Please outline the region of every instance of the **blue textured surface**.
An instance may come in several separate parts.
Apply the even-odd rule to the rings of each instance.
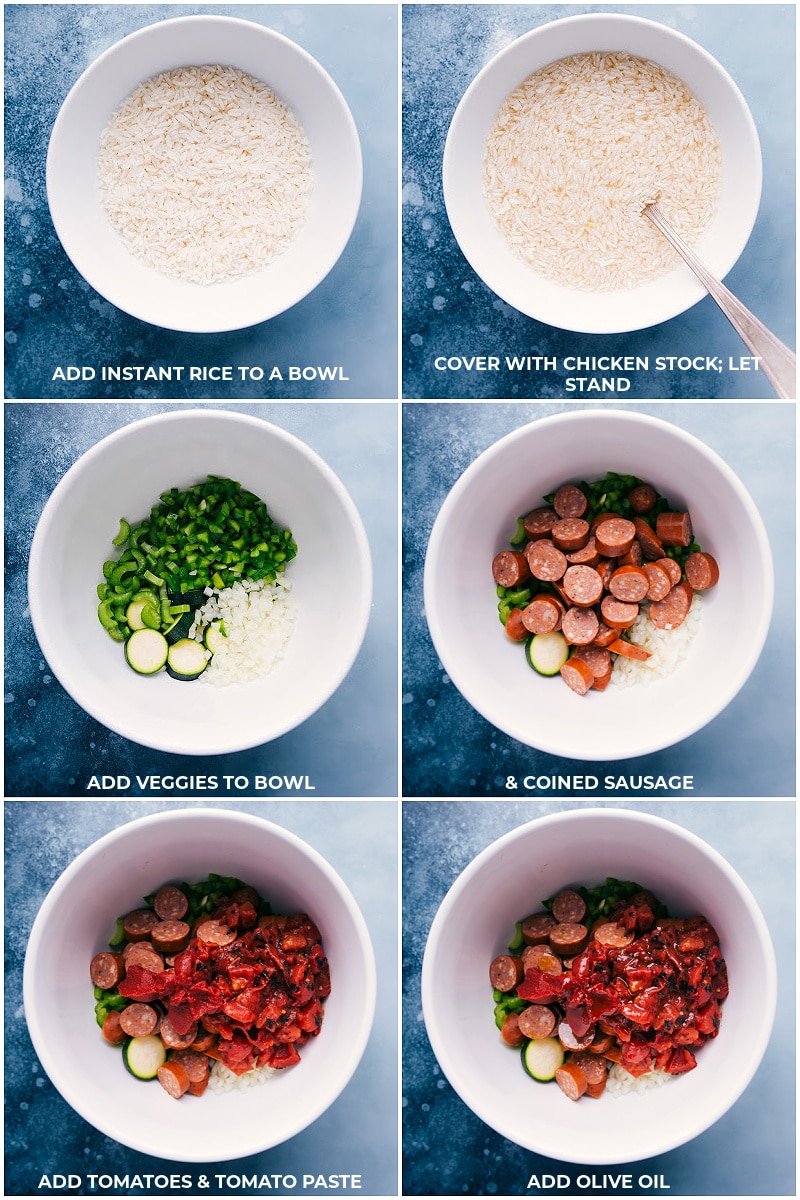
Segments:
[[[443,670],[430,639],[423,609],[424,557],[432,525],[447,494],[469,464],[499,438],[530,421],[570,408],[562,404],[408,404],[404,406],[403,689],[403,793],[408,796],[481,796],[506,794],[506,776],[584,773],[592,764],[578,764],[531,749],[495,729],[458,693]],[[708,726],[672,748],[623,762],[602,764],[599,775],[694,775],[694,792],[707,796],[795,795],[795,677],[794,494],[795,416],[793,404],[753,404],[635,405],[636,410],[667,420],[695,435],[715,450],[740,477],[760,512],[770,539],[776,569],[776,602],[770,634],[754,672],[733,702]]]
[[[309,775],[318,796],[396,795],[397,785],[397,503],[396,499],[397,421],[393,404],[309,404],[222,406],[263,417],[297,436],[323,457],[348,489],[363,519],[372,554],[375,582],[372,614],[364,643],[350,673],[330,700],[301,726],[266,746],[228,755],[195,758],[152,751],[111,732],[81,710],[48,671],[34,635],[27,606],[27,562],[35,526],[48,496],[70,465],[100,439],[121,426],[175,406],[150,404],[6,404],[5,453],[7,562],[5,603],[7,648],[5,668],[6,796],[82,796],[92,774],[213,774],[219,776],[219,795],[227,794],[221,775]]]
[[[632,386],[624,398],[769,398],[774,394],[763,375],[653,370],[652,359],[658,355],[698,356],[747,354],[739,339],[710,298],[663,325],[619,336],[568,333],[528,318],[498,298],[472,271],[455,241],[447,218],[441,186],[441,164],[447,132],[455,109],[473,78],[496,53],[530,29],[565,16],[603,10],[599,5],[404,5],[403,35],[403,393],[408,398],[557,398],[565,396],[563,355],[651,355],[651,370],[631,374]],[[747,247],[725,282],[784,341],[795,344],[795,195],[794,172],[795,120],[795,10],[793,5],[614,5],[614,11],[648,18],[685,33],[718,59],[738,85],[752,111],[762,145],[764,183],[759,216]],[[539,355],[559,358],[558,372],[442,372],[433,366],[436,356],[492,355]]]
[[[135,1152],[95,1130],[64,1101],[42,1070],[28,1034],[22,1007],[22,972],[28,936],[36,913],[58,877],[82,850],[109,831],[166,806],[150,802],[40,802],[32,804],[17,801],[5,805],[6,901],[6,1038],[5,1045],[6,1141],[5,1195],[35,1195],[43,1173],[78,1174],[85,1182],[68,1194],[99,1194],[86,1181],[86,1174],[187,1174],[196,1182],[201,1174],[231,1176],[273,1174],[362,1174],[361,1189],[338,1188],[342,1194],[396,1195],[397,1129],[397,965],[396,942],[397,811],[395,802],[270,802],[214,805],[240,810],[272,820],[310,843],[344,879],[365,917],[375,951],[378,971],[378,1006],[371,1037],[356,1073],[335,1103],[307,1129],[285,1143],[259,1155],[218,1164],[182,1164],[178,1150],[174,1163]],[[122,1187],[101,1188],[100,1195],[187,1194],[186,1187]],[[212,1184],[206,1195],[256,1194],[250,1189]],[[309,1188],[281,1189],[283,1194],[308,1194]],[[196,1183],[189,1194],[204,1194]],[[87,1003],[91,1003],[87,971]]]
[[[460,873],[480,851],[516,826],[578,802],[404,802],[403,807],[403,884],[404,892],[403,1109],[404,1195],[564,1195],[627,1194],[610,1186],[576,1187],[577,1176],[588,1171],[598,1178],[630,1171],[635,1182],[640,1175],[663,1176],[671,1196],[795,1195],[794,932],[795,811],[793,801],[615,804],[621,808],[636,807],[683,826],[710,843],[737,870],[754,895],[768,923],[778,959],[779,996],[775,1030],[762,1065],[747,1090],[721,1120],[687,1145],[655,1158],[612,1168],[583,1168],[527,1152],[494,1132],[466,1107],[443,1076],[426,1037],[418,982],[429,927],[443,898]],[[530,1175],[567,1173],[572,1185],[562,1190],[527,1188]],[[628,1195],[667,1194],[634,1187]]]
[[[397,11],[394,5],[208,5],[201,10],[259,22],[296,41],[322,64],[342,90],[358,128],[364,162],[364,192],[356,228],[340,260],[318,288],[294,307],[270,321],[241,331],[212,335],[177,333],[146,324],[120,311],[92,290],[66,258],[50,219],[45,190],[45,160],[51,128],[65,96],[87,66],[116,41],[147,24],[199,11],[190,5],[4,5],[6,102],[6,396],[16,398],[234,399],[239,398],[386,398],[397,393],[397,90],[385,82],[396,77]],[[188,381],[161,383],[51,383],[56,365],[106,365],[280,366],[286,378],[288,366],[341,365],[350,382],[227,382],[189,385]]]

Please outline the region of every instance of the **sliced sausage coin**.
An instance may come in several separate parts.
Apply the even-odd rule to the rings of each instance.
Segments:
[[[560,673],[566,684],[579,696],[584,696],[592,688],[594,681],[594,674],[587,663],[577,658],[571,658],[560,667]],[[568,951],[556,951],[566,953]]]
[[[594,639],[599,629],[599,620],[593,609],[574,606],[566,612],[561,620],[561,632],[568,643],[578,646],[584,646],[590,644]]]
[[[554,582],[562,578],[567,568],[567,561],[565,555],[547,538],[529,543],[525,550],[525,554],[532,575],[539,580],[546,582]]]
[[[713,556],[705,552],[695,552],[688,556],[685,565],[686,578],[694,590],[701,591],[715,586],[719,578],[719,567]]]
[[[656,519],[656,534],[664,545],[673,546],[688,547],[692,540],[692,524],[690,514],[685,511],[660,513]]]
[[[615,558],[626,553],[630,548],[636,535],[636,529],[632,521],[619,517],[612,517],[599,522],[594,531],[597,548],[605,556]]]
[[[519,1014],[518,1027],[525,1037],[534,1040],[551,1036],[556,1026],[557,1018],[552,1009],[546,1006],[537,1004],[532,1004]]]
[[[552,912],[558,923],[582,923],[587,913],[587,906],[581,895],[573,889],[563,889],[553,898]]]
[[[570,484],[564,484],[555,493],[553,501],[553,507],[560,518],[582,518],[588,507],[588,501],[586,496],[577,486]]]
[[[90,975],[93,985],[104,990],[110,990],[116,987],[125,974],[125,960],[122,954],[118,954],[110,951],[102,951],[93,957],[90,964]]]
[[[638,603],[646,598],[649,586],[648,576],[643,567],[634,565],[619,566],[613,573],[609,583],[609,590],[616,599],[629,603]]]
[[[507,550],[499,552],[494,558],[492,564],[492,572],[494,580],[499,586],[510,588],[518,586],[523,583],[529,578],[530,572],[525,555],[521,552]]]
[[[151,1005],[139,1002],[135,1002],[126,1006],[120,1013],[120,1025],[128,1036],[136,1038],[150,1036],[155,1032],[159,1022],[159,1015]]]

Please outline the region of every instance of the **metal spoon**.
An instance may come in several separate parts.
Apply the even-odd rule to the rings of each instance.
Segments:
[[[695,254],[678,235],[666,220],[656,202],[645,204],[642,211],[671,244],[698,278],[733,326],[746,345],[760,361],[759,366],[780,398],[796,399],[796,355],[756,318],[720,280],[713,276]]]

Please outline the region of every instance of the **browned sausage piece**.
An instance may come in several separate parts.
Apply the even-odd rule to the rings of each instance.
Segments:
[[[705,552],[694,552],[687,558],[685,566],[686,578],[694,590],[701,591],[714,586],[719,580],[719,567],[713,556]]]
[[[110,1043],[117,1046],[126,1040],[128,1036],[121,1025],[119,1012],[112,1010],[107,1014],[102,1027],[103,1037]]]
[[[610,628],[601,621],[599,627],[598,632],[594,640],[594,645],[602,648],[607,646],[618,637],[618,630]]]
[[[167,1049],[182,1050],[192,1046],[197,1035],[198,1027],[196,1021],[192,1024],[185,1034],[178,1034],[168,1015],[164,1015],[159,1030],[159,1036]]]
[[[595,677],[593,685],[592,684],[594,690],[605,691],[611,682],[612,672],[610,668],[605,675]]]
[[[561,632],[568,643],[578,646],[584,646],[590,644],[594,639],[599,628],[599,621],[593,609],[575,606],[566,612],[561,621]]]
[[[601,945],[618,948],[622,948],[631,944],[635,936],[634,931],[628,931],[622,926],[615,922],[604,922],[593,930],[593,938]]]
[[[646,597],[649,586],[648,575],[642,566],[626,565],[616,568],[611,577],[609,587],[610,592],[619,600],[629,603],[639,603]]]
[[[585,1076],[590,1086],[605,1083],[607,1070],[605,1060],[595,1054],[588,1051],[579,1051],[571,1054],[570,1061],[574,1062],[581,1070]]]
[[[653,508],[657,500],[657,494],[655,490],[652,486],[646,484],[642,484],[633,488],[628,496],[628,500],[634,513],[639,515],[647,513]]]
[[[594,536],[590,536],[584,546],[580,549],[566,554],[568,563],[575,565],[584,565],[592,567],[596,567],[600,560],[600,556],[596,546],[596,542]]]
[[[585,1094],[587,1098],[600,1098],[605,1090],[607,1081],[607,1076],[604,1076],[600,1083],[596,1084],[588,1084],[587,1089]]]
[[[606,595],[601,602],[601,613],[603,622],[612,629],[620,630],[629,628],[635,621],[639,614],[639,605],[621,601],[610,595]]]
[[[580,696],[584,696],[592,687],[594,683],[594,675],[588,664],[577,658],[571,658],[561,666],[560,673],[566,684]],[[560,951],[566,953],[568,951]]]
[[[183,1067],[192,1083],[199,1083],[208,1078],[209,1072],[209,1059],[204,1053],[199,1053],[194,1049],[174,1050],[170,1056],[170,1061],[179,1063]]]
[[[123,930],[128,941],[135,942],[149,938],[152,928],[159,923],[160,919],[152,908],[144,908],[132,911],[122,918]]]
[[[686,512],[667,512],[658,514],[656,521],[656,534],[664,545],[687,547],[692,543],[692,524],[690,514]]]
[[[155,1009],[150,1004],[135,1002],[128,1005],[120,1014],[120,1024],[129,1037],[146,1037],[154,1033],[159,1023],[159,1016]]]
[[[598,513],[593,519],[590,525],[591,534],[595,532],[598,525],[607,520],[615,519],[618,520],[623,519],[621,514],[614,512],[605,512],[603,513]]]
[[[538,508],[527,514],[523,519],[523,525],[528,539],[534,541],[549,536],[550,531],[559,518],[558,514],[551,508]]]
[[[542,634],[554,631],[559,627],[562,618],[560,607],[554,598],[545,594],[541,594],[534,597],[530,603],[521,613],[521,622],[527,631],[534,634]]]
[[[526,945],[522,951],[521,958],[524,972],[532,968],[530,967],[539,967],[539,961],[543,954],[554,958],[548,942],[534,945]]]
[[[548,950],[543,950],[540,954],[536,964],[539,970],[544,973],[555,974],[561,974],[563,969],[562,965],[562,961],[559,957]]]
[[[133,964],[139,965],[152,972],[159,973],[164,970],[164,960],[155,950],[149,941],[130,943],[126,945],[123,951],[123,956],[127,967]]]
[[[555,1080],[562,1091],[570,1100],[577,1101],[586,1093],[588,1085],[585,1075],[574,1062],[566,1062],[555,1071]]]
[[[565,484],[560,487],[555,494],[553,501],[553,507],[560,518],[582,518],[588,507],[588,500],[584,493],[577,487],[571,484]]]
[[[187,897],[179,888],[172,885],[164,885],[155,895],[153,905],[157,914],[162,921],[181,920],[185,917],[189,907],[189,902]]]
[[[594,1026],[586,1034],[579,1036],[575,1034],[567,1020],[563,1018],[558,1025],[557,1034],[559,1040],[563,1048],[569,1051],[576,1052],[587,1049],[592,1043],[594,1036]]]
[[[537,945],[548,941],[549,932],[557,923],[554,917],[548,912],[541,912],[530,915],[522,921],[522,932],[523,938],[527,945]]]
[[[641,647],[629,642],[624,639],[619,638],[610,644],[608,648],[611,653],[618,654],[630,659],[644,662],[651,656],[650,652]]]
[[[90,965],[90,977],[94,986],[107,990],[115,988],[120,980],[125,976],[125,961],[122,954],[105,951],[97,953],[92,959]]]
[[[565,957],[571,957],[581,953],[585,949],[589,939],[589,930],[582,922],[564,922],[556,925],[549,933],[549,941],[553,953]]]
[[[572,889],[563,889],[553,898],[552,912],[558,923],[579,923],[583,921],[587,911],[586,903],[579,893]]]
[[[594,568],[583,565],[570,565],[566,570],[563,580],[564,591],[571,603],[583,607],[590,607],[599,601],[603,593],[603,584],[599,574]]]
[[[664,600],[650,605],[649,614],[650,619],[656,628],[671,630],[680,626],[687,616],[692,600],[693,593],[691,587],[685,580],[672,588]]]
[[[629,550],[624,554],[619,557],[617,561],[619,566],[641,566],[643,562],[643,552],[641,544],[637,539],[634,539]]]
[[[207,1088],[209,1082],[208,1078],[198,1082],[190,1082],[187,1093],[194,1096],[202,1096]]]
[[[584,548],[589,540],[589,524],[581,518],[565,518],[556,522],[551,531],[552,539],[555,545],[564,552],[575,552]]]
[[[513,991],[522,980],[524,972],[521,957],[504,954],[496,957],[490,965],[489,976],[492,987],[498,991],[505,993]]]
[[[504,1020],[501,1030],[501,1035],[504,1042],[513,1047],[521,1046],[526,1039],[519,1027],[519,1018],[517,1013],[509,1013]]]
[[[654,914],[659,903],[656,897],[650,890],[642,889],[629,898],[628,903],[638,907],[644,905],[650,908]]]
[[[644,558],[650,561],[656,561],[664,556],[663,544],[660,538],[642,518],[636,516],[633,521],[637,540],[641,543]]]
[[[201,922],[196,928],[195,933],[199,941],[221,946],[229,945],[236,940],[236,930],[217,920],[209,919]]]
[[[586,1049],[593,1054],[604,1055],[607,1050],[611,1047],[613,1039],[611,1035],[598,1028],[595,1033],[591,1045]]]
[[[163,954],[176,954],[184,950],[190,941],[191,932],[189,924],[179,920],[169,920],[161,922],[152,929],[151,934],[154,949]]]
[[[613,559],[601,558],[596,567],[599,576],[600,576],[604,591],[608,590],[611,577],[617,565],[617,560]]]
[[[529,632],[525,627],[522,621],[522,610],[514,607],[509,613],[505,623],[505,633],[513,642],[521,642],[526,640]]]
[[[598,524],[594,531],[597,548],[605,556],[615,558],[626,553],[630,548],[636,535],[634,523],[624,518],[616,518],[612,517],[604,520]]]
[[[573,652],[573,657],[579,658],[588,663],[595,677],[595,681],[609,673],[612,667],[612,662],[609,650],[597,645],[595,640],[594,644],[583,646],[577,646]],[[617,631],[613,631],[615,641]]]
[[[669,575],[672,585],[674,586],[681,582],[682,574],[680,564],[672,558],[666,557],[655,560],[655,565],[659,566]]]
[[[498,553],[494,558],[492,564],[492,572],[495,583],[503,587],[510,588],[515,587],[525,582],[529,577],[530,573],[527,560],[522,552],[506,550]]]
[[[649,562],[642,564],[648,579],[648,589],[646,598],[651,601],[658,601],[664,599],[673,585],[671,576],[660,564],[662,560],[658,562]]]
[[[532,1004],[519,1015],[518,1026],[524,1037],[531,1039],[540,1039],[551,1036],[556,1025],[556,1016],[553,1010],[547,1006],[536,1004]]]
[[[201,1027],[198,1031],[196,1036],[192,1044],[192,1050],[204,1054],[210,1054],[218,1042],[218,1035],[207,1030]]]
[[[170,1059],[157,1070],[157,1077],[163,1088],[171,1097],[178,1099],[189,1089],[191,1081],[185,1069],[181,1064]]]
[[[562,578],[567,568],[567,561],[565,555],[547,538],[528,543],[525,553],[531,573],[536,578],[542,581],[553,582]]]
[[[232,899],[239,904],[250,903],[257,911],[261,903],[261,898],[257,890],[252,887],[246,885],[233,891]]]

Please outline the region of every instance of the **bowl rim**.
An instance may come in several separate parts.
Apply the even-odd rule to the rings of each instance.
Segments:
[[[464,1095],[468,1088],[459,1086],[458,1057],[450,1054],[447,1042],[437,1025],[436,994],[439,987],[438,977],[434,978],[436,954],[453,909],[485,865],[518,841],[555,825],[600,819],[611,825],[625,823],[642,825],[652,837],[662,834],[687,843],[709,859],[739,895],[751,918],[762,951],[765,974],[763,978],[764,997],[763,1018],[748,1066],[735,1090],[707,1108],[698,1128],[688,1136],[666,1136],[640,1154],[626,1151],[625,1158],[586,1156],[563,1160],[595,1165],[637,1161],[670,1151],[692,1140],[720,1119],[742,1095],[754,1077],[766,1051],[773,1029],[777,1006],[777,967],[775,951],[766,921],[754,896],[740,875],[716,849],[694,832],[667,819],[641,810],[606,808],[569,809],[535,818],[510,830],[481,850],[459,873],[447,891],[436,912],[427,937],[421,973],[421,999],[426,1032],[437,1060],[451,1087],[478,1118],[502,1136],[512,1140],[493,1118],[495,1114],[482,1103],[480,1095]],[[524,1148],[551,1158],[548,1149],[536,1143],[535,1125],[531,1125],[532,1137]]]
[[[360,211],[363,187],[363,159],[359,134],[352,112],[340,88],[326,69],[309,51],[289,37],[259,22],[220,13],[194,13],[152,21],[117,39],[88,64],[69,89],[60,106],[49,134],[45,170],[45,185],[49,213],[61,246],[73,266],[97,293],[121,311],[148,324],[180,332],[213,334],[245,329],[268,321],[295,306],[316,289],[338,262],[352,234]],[[164,29],[211,26],[215,24],[240,29],[251,36],[266,38],[302,60],[325,84],[338,110],[347,134],[348,152],[353,158],[352,194],[350,207],[331,244],[330,254],[309,277],[308,287],[287,302],[268,303],[269,289],[261,289],[264,299],[264,309],[246,320],[225,318],[225,304],[215,306],[216,316],[186,318],[184,306],[174,305],[174,319],[167,325],[147,315],[147,304],[121,297],[98,273],[93,263],[80,265],[82,247],[65,223],[62,202],[56,187],[54,161],[71,117],[72,109],[94,76],[105,70],[118,52],[137,42],[159,37]],[[223,282],[230,286],[247,279],[258,278],[269,265],[259,271]],[[170,279],[155,268],[149,267],[155,286],[160,278]],[[192,288],[216,285],[186,284]],[[150,77],[151,72],[142,76],[141,83]]]
[[[371,615],[373,588],[373,571],[370,547],[363,521],[350,493],[338,476],[322,457],[296,435],[265,419],[237,411],[187,408],[175,409],[138,419],[107,434],[82,454],[64,473],[47,499],[37,522],[30,549],[27,576],[28,603],[33,629],[43,655],[53,673],[72,700],[99,723],[131,742],[168,753],[207,756],[232,753],[267,744],[297,728],[328,702],[350,672],[363,645]],[[311,695],[299,718],[283,716],[265,741],[253,742],[252,737],[229,736],[212,749],[183,746],[177,748],[169,738],[138,741],[88,692],[63,678],[57,640],[51,636],[46,614],[45,589],[41,577],[45,567],[44,543],[58,512],[61,500],[83,472],[93,461],[142,428],[164,423],[198,420],[245,424],[291,447],[310,463],[336,495],[345,512],[363,574],[363,588],[351,611],[352,640],[349,655],[341,662],[339,672],[329,680],[327,688]]]
[[[586,421],[612,421],[640,424],[690,445],[715,467],[738,496],[750,519],[761,564],[764,569],[764,601],[734,685],[717,693],[698,721],[687,708],[677,735],[662,733],[653,725],[650,740],[632,753],[616,747],[606,755],[592,754],[591,759],[598,761],[640,757],[675,745],[702,729],[723,711],[743,687],[756,665],[765,645],[773,617],[775,587],[774,566],[769,538],[762,518],[747,488],[719,454],[694,434],[662,418],[630,409],[594,408],[564,411],[533,420],[509,432],[486,448],[468,465],[455,482],[442,503],[431,530],[426,551],[423,581],[424,610],[432,643],[448,676],[464,698],[490,724],[516,740],[547,753],[564,756],[564,748],[551,746],[533,730],[530,738],[521,738],[518,730],[512,731],[497,721],[496,715],[484,711],[482,691],[471,683],[470,675],[462,667],[462,659],[452,654],[448,641],[446,613],[440,610],[439,595],[435,579],[437,557],[448,536],[448,526],[462,499],[485,467],[515,444],[535,434],[537,430]],[[579,757],[578,747],[565,757]]]
[[[474,232],[464,226],[459,207],[461,186],[456,187],[457,163],[460,150],[459,143],[472,104],[488,78],[500,68],[506,58],[520,52],[521,48],[551,35],[555,27],[595,27],[599,30],[621,28],[655,31],[704,61],[728,87],[752,156],[750,204],[734,247],[727,256],[725,268],[717,271],[722,279],[726,276],[744,252],[758,216],[763,182],[763,162],[757,126],[745,97],[727,69],[702,45],[681,31],[649,17],[617,12],[594,11],[559,17],[545,22],[516,37],[491,56],[470,82],[454,111],[447,133],[442,163],[442,187],[447,214],[456,243],[472,269],[489,289],[523,315],[553,327],[576,333],[616,335],[657,326],[689,310],[709,294],[687,270],[678,296],[663,301],[657,315],[613,320],[601,298],[619,293],[599,293],[598,312],[585,319],[570,318],[570,323],[557,322],[538,299],[534,286],[523,297],[501,277],[487,278],[486,264],[492,267],[493,260],[482,258],[480,271],[476,265]],[[570,289],[548,280],[548,285],[563,292],[564,297],[583,294],[582,289]],[[531,271],[532,286],[536,281],[536,273]]]
[[[127,822],[103,835],[82,850],[67,866],[51,886],[32,924],[26,948],[23,972],[23,1007],[29,1033],[36,1053],[50,1081],[65,1101],[89,1123],[114,1140],[134,1150],[162,1158],[174,1157],[152,1149],[134,1137],[123,1139],[110,1111],[99,1115],[85,1110],[80,1092],[69,1075],[63,1072],[42,1031],[36,1000],[34,973],[39,942],[50,918],[73,879],[85,869],[98,854],[103,854],[131,834],[149,826],[172,825],[179,831],[181,825],[200,818],[221,825],[235,823],[252,830],[253,837],[267,833],[302,853],[309,865],[322,874],[340,896],[352,922],[364,968],[364,1005],[356,1027],[348,1041],[348,1051],[343,1072],[334,1092],[314,1101],[313,1095],[302,1117],[277,1140],[258,1140],[229,1153],[214,1150],[213,1159],[223,1161],[259,1153],[285,1142],[310,1126],[336,1101],[352,1078],[363,1056],[373,1028],[377,998],[377,970],[374,949],[363,913],[346,883],[324,856],[301,837],[273,821],[241,810],[209,808],[184,808],[152,813]],[[212,1161],[207,1153],[184,1161]]]

